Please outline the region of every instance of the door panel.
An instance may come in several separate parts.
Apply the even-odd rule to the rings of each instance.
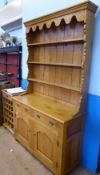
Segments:
[[[35,137],[34,140],[34,151],[37,157],[49,167],[47,168],[49,168],[54,172],[56,171],[57,157],[57,135],[54,133],[49,129],[48,129],[41,125],[36,124],[35,127],[34,133],[33,133]]]
[[[53,151],[54,148],[52,140],[51,141],[50,137],[47,137],[49,136],[45,133],[40,132],[42,131],[38,131],[37,134],[37,148],[35,149],[39,149],[37,150],[46,156],[46,157],[52,161],[53,161],[53,155],[54,149]]]
[[[28,128],[27,123],[24,119],[20,118],[18,118],[17,121],[17,130],[20,135],[25,139],[27,140],[28,138]]]
[[[22,112],[18,112],[16,113],[15,124],[15,136],[20,142],[24,143],[25,146],[29,146],[30,144],[31,136],[31,132],[30,128],[29,119],[27,116],[25,118],[25,114],[21,113]]]

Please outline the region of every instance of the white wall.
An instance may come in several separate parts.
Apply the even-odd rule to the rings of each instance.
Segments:
[[[99,95],[100,97],[100,9],[99,9],[96,15],[95,20],[95,26],[94,31],[93,42],[92,57],[92,61],[90,74],[90,78],[89,91],[92,94]],[[100,0],[99,2],[99,8],[100,6]]]
[[[22,27],[19,28],[15,30],[13,30],[9,32],[11,36],[17,36],[19,38],[23,37],[22,36],[23,30],[22,32]]]
[[[69,0],[71,1],[65,0],[45,0],[33,0],[27,1],[29,0],[23,0],[23,21],[27,21],[44,15],[61,9],[64,8],[68,7],[77,3],[80,3],[85,1],[83,0]],[[95,22],[94,38],[93,42],[92,59],[91,69],[90,80],[89,89],[89,93],[100,96],[100,61],[99,55],[100,55],[100,20],[100,11],[99,9],[96,15]],[[27,76],[27,68],[24,63],[24,72],[23,77],[26,78]],[[27,50],[25,46],[24,49],[24,60],[27,60]],[[100,0],[91,0],[95,3],[100,7]]]
[[[27,79],[28,70],[26,62],[27,62],[28,54],[27,48],[26,37],[25,28],[23,24],[22,40],[23,50],[22,54],[23,54],[22,58],[23,56],[22,63],[22,77],[23,79]]]
[[[9,33],[11,36],[16,36],[20,38],[22,38],[23,45],[25,45],[25,40],[24,42],[25,38],[24,40],[25,37],[24,30],[22,27],[20,27],[14,30],[10,30]],[[15,5],[15,9],[14,10],[16,10],[16,8],[17,8],[18,11],[18,8],[21,15],[21,11],[22,11],[20,7],[20,3],[20,0],[18,1],[19,0],[15,0],[18,2],[16,3],[19,3],[17,6],[17,7]],[[2,12],[2,8],[4,7],[4,4],[5,0],[0,0],[0,9]],[[24,66],[25,68],[26,62],[24,60],[24,55],[22,61],[22,66]],[[4,30],[0,28],[0,33],[1,35],[4,31]],[[9,4],[11,1],[15,1],[13,0],[8,0]],[[5,16],[3,16],[6,21],[5,17],[6,18],[7,17],[3,14]],[[25,46],[25,50],[28,50],[26,48]],[[25,56],[25,51],[24,54]],[[24,71],[24,68],[23,69]]]
[[[1,9],[4,5],[4,0],[0,0],[0,7]]]
[[[82,2],[83,1],[84,3],[84,0],[73,0],[67,1],[69,0],[62,0],[64,1],[60,0],[59,1],[57,0],[36,0],[38,1],[34,0],[30,0],[30,2],[26,1],[28,0],[23,0],[23,20],[25,21],[39,17],[52,12],[57,11],[63,8],[69,7],[71,5]],[[30,10],[27,10],[28,9]]]

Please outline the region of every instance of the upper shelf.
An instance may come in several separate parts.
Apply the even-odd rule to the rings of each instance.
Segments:
[[[54,86],[62,88],[67,89],[78,92],[81,92],[81,89],[79,88],[69,86],[65,85],[57,84],[58,83],[53,83],[46,81],[34,78],[28,78],[29,81],[40,83],[46,84],[52,86]]]
[[[84,38],[79,38],[77,39],[70,39],[57,41],[46,42],[42,42],[32,43],[28,44],[28,46],[36,46],[49,45],[63,44],[74,43],[84,43],[85,42]]]
[[[26,62],[29,64],[43,65],[57,66],[59,66],[72,67],[80,68],[84,67],[80,64],[73,64],[65,63],[61,63],[51,62],[53,63],[47,62],[41,62],[31,61]]]

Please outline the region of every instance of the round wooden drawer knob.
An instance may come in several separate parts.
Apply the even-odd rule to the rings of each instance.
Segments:
[[[28,112],[28,110],[29,109],[25,108],[25,112]]]
[[[37,118],[40,119],[40,115],[37,115]]]
[[[49,125],[52,126],[54,126],[54,123],[51,121],[49,121]]]

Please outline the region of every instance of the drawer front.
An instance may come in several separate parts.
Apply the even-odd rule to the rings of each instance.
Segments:
[[[24,116],[24,114],[29,116],[31,117],[34,117],[34,110],[33,110],[27,106],[18,102],[15,102],[15,110],[16,112],[20,112],[23,113]]]
[[[39,122],[40,122],[50,128],[54,129],[56,132],[58,128],[58,122],[55,120],[39,112],[35,112],[35,114],[34,118]]]
[[[29,107],[25,105],[18,102],[15,102],[14,109],[15,107],[15,112],[18,113],[19,112],[23,114],[22,116],[26,116],[24,115],[32,117],[33,119],[34,120],[50,128],[51,130],[51,128],[56,131],[57,131],[59,125],[57,121],[41,113],[36,111],[33,109],[32,109]]]

